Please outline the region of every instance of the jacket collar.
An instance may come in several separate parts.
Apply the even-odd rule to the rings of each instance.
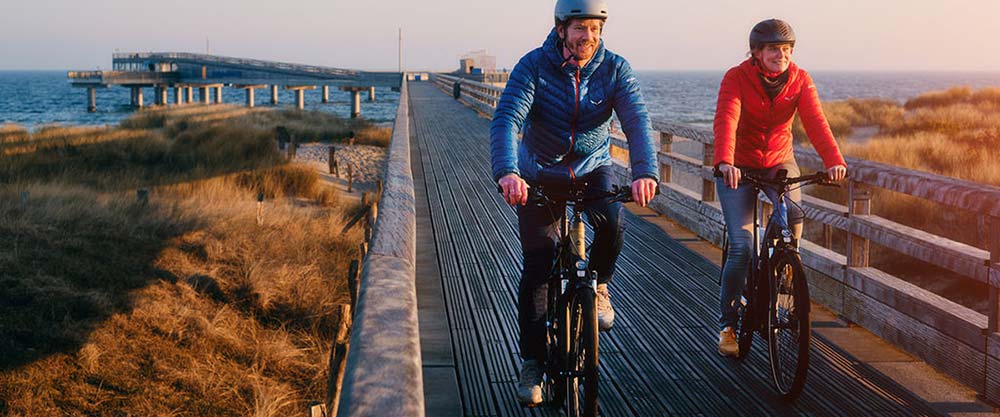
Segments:
[[[763,97],[767,97],[759,78],[759,74],[764,73],[764,69],[760,67],[754,62],[754,58],[750,57],[744,61],[739,65],[740,69],[750,81],[756,91]],[[799,68],[794,62],[790,62],[787,71],[789,76],[784,88],[774,99],[776,101],[778,97],[783,97],[788,90],[788,86],[795,82],[799,76]]]
[[[560,71],[569,74],[575,73],[578,67],[568,62],[563,66],[564,59],[560,43],[560,39],[554,27],[545,40],[542,46],[543,51],[549,62]],[[605,58],[606,52],[602,38],[594,55],[581,70],[581,78],[586,78],[593,74],[601,64]]]

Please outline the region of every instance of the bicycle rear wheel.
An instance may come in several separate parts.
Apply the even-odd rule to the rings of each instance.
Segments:
[[[800,258],[795,252],[784,251],[773,259],[770,270],[773,283],[768,312],[768,342],[773,381],[780,394],[787,400],[794,400],[800,394],[806,379],[809,361],[810,327],[809,316],[810,304],[807,284]]]
[[[595,293],[592,289],[582,288],[576,291],[570,303],[569,314],[570,322],[570,348],[565,361],[567,373],[565,381],[566,393],[566,416],[571,417],[597,417],[598,405],[598,328]]]

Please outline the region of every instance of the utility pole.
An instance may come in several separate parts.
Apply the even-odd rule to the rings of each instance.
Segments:
[[[209,40],[207,36],[206,39],[206,54],[211,54]]]
[[[398,54],[399,54],[398,58],[399,72],[402,73],[402,45],[403,43],[402,30],[403,29],[399,28],[399,39]]]

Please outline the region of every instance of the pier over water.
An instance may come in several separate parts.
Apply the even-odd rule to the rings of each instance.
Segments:
[[[254,90],[270,88],[272,106],[278,104],[277,93],[279,88],[295,91],[297,108],[303,109],[305,91],[322,87],[324,103],[328,101],[329,86],[352,92],[352,117],[360,117],[360,94],[367,91],[369,101],[374,101],[376,87],[399,89],[402,73],[360,71],[338,68],[181,52],[168,52],[156,53],[137,52],[133,53],[114,53],[112,71],[69,71],[67,76],[72,86],[87,89],[87,109],[91,112],[96,110],[96,89],[118,86],[131,88],[130,104],[139,109],[146,105],[144,89],[153,88],[153,105],[170,105],[170,93],[173,92],[173,104],[180,105],[194,102],[194,89],[199,91],[198,102],[205,104],[222,103],[222,88],[226,86],[246,90],[247,106],[254,107]]]

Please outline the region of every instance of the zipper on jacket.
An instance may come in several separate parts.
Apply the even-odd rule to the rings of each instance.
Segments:
[[[578,117],[579,106],[580,98],[580,84],[581,80],[580,75],[580,70],[581,69],[577,68],[574,79],[575,79],[575,92],[574,113],[571,125],[571,141],[567,156],[572,153],[575,145],[575,130]],[[568,157],[567,159],[567,165],[568,163]]]

